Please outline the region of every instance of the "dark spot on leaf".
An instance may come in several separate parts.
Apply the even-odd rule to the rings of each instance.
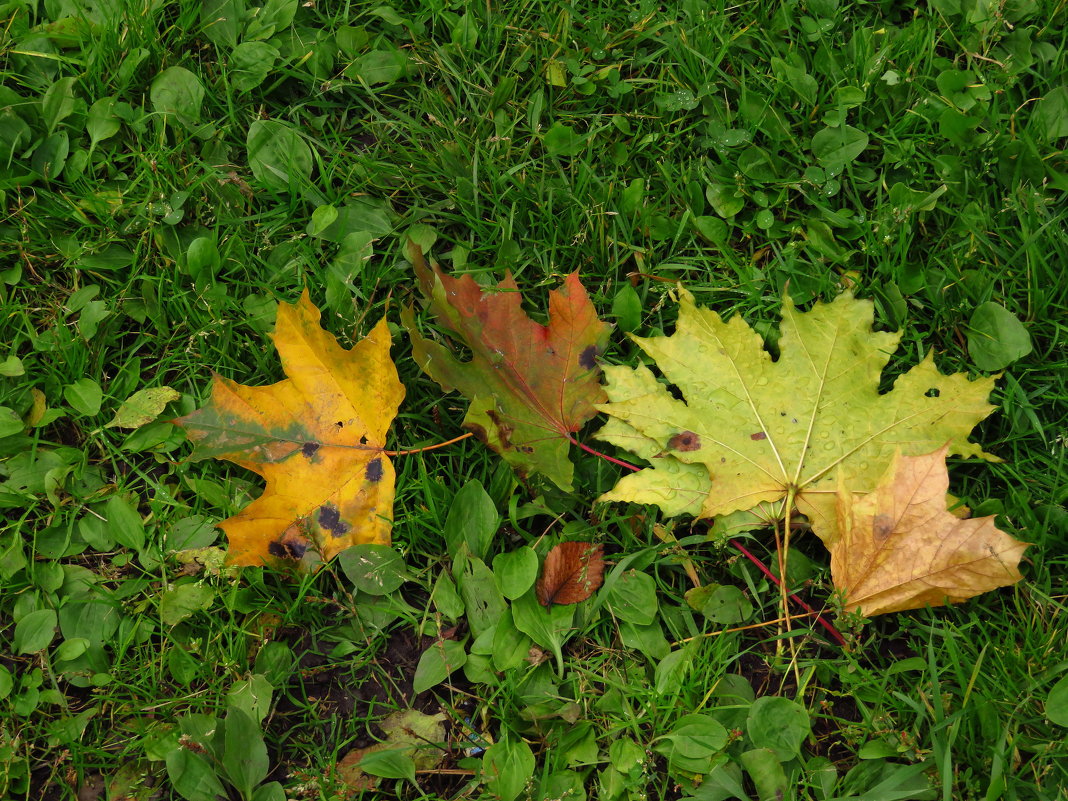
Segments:
[[[891,516],[886,514],[877,514],[873,520],[873,532],[874,538],[878,541],[883,541],[893,532],[894,522]]]
[[[360,439],[359,444],[362,445],[366,445],[368,441],[366,436],[361,436]]]
[[[466,423],[464,427],[473,433],[475,437],[485,444],[488,443],[488,438],[487,433],[484,427],[476,424]]]
[[[523,445],[516,448],[521,452],[525,454],[534,454],[534,448],[527,445]]]
[[[669,448],[676,451],[689,452],[697,450],[701,447],[700,437],[695,432],[686,430],[679,433],[671,437],[667,443]]]
[[[940,390],[937,388],[930,388],[925,394],[926,397],[936,398],[940,397]]]
[[[599,354],[595,345],[589,345],[581,352],[578,359],[580,366],[590,371],[596,367],[596,359]]]
[[[504,422],[495,409],[488,409],[485,413],[497,429],[496,434],[500,441],[500,448],[515,448],[510,439],[515,427]],[[471,426],[475,433],[479,434],[476,426]],[[481,436],[485,438],[486,434],[483,428]],[[488,439],[484,440],[488,443]]]
[[[757,432],[750,435],[750,439],[754,441],[758,441],[763,440],[767,438],[767,434],[764,432]]]
[[[308,548],[308,542],[301,537],[295,536],[288,531],[277,541],[273,541],[268,544],[268,550],[269,554],[277,558],[285,558],[299,560],[303,557]]]
[[[302,447],[302,454],[309,459],[316,453],[320,446],[320,444],[315,442],[306,442]]]
[[[366,476],[367,480],[373,483],[380,481],[383,475],[383,470],[381,460],[380,458],[376,457],[369,462],[366,469]]]
[[[335,427],[339,428],[343,428],[345,424],[344,423],[344,422],[339,420],[334,423]]]
[[[350,529],[349,525],[341,519],[338,507],[331,503],[327,503],[319,508],[317,519],[320,527],[330,533],[334,537],[340,537],[347,533]]]

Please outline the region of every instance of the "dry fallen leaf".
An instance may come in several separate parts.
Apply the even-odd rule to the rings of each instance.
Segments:
[[[600,320],[575,272],[566,277],[564,288],[550,293],[548,326],[533,322],[522,309],[522,297],[510,275],[492,291],[483,290],[468,274],[456,279],[426,265],[420,251],[413,247],[411,254],[419,282],[436,322],[471,350],[472,359],[460,362],[452,350],[419,334],[411,308],[402,311],[402,320],[411,337],[413,354],[421,368],[446,390],[456,389],[472,401],[464,422],[521,474],[540,472],[562,489],[570,490],[573,470],[568,454],[573,433],[597,413],[595,405],[605,399],[597,359],[606,347],[610,326]]]
[[[177,421],[195,444],[191,459],[215,458],[229,460],[266,478],[265,492],[241,513],[220,523],[229,541],[228,563],[236,565],[258,565],[283,558],[310,566],[358,543],[389,544],[395,476],[391,462],[382,454],[386,433],[405,394],[389,354],[390,336],[384,319],[349,351],[319,325],[320,314],[305,292],[297,305],[280,304],[273,340],[288,379],[266,387],[247,387],[216,375],[211,400],[203,408]]]
[[[967,439],[973,427],[996,408],[986,401],[995,379],[940,374],[931,355],[896,379],[890,392],[879,393],[881,374],[900,338],[900,333],[873,331],[873,304],[844,294],[831,303],[818,303],[808,312],[799,312],[788,298],[784,303],[778,359],[773,359],[760,336],[738,314],[725,322],[713,310],[697,308],[690,293],[680,290],[680,312],[674,335],[634,339],[654,361],[667,382],[662,384],[647,367],[606,367],[608,403],[598,407],[613,417],[597,436],[645,457],[652,466],[624,477],[603,499],[659,504],[668,514],[691,513],[707,519],[770,506],[780,518],[796,510],[807,516],[815,533],[830,547],[838,536],[835,507],[838,474],[854,494],[870,493],[896,450],[912,455],[929,452],[949,441],[952,454],[993,458]],[[674,397],[668,385],[676,387],[685,400]]]
[[[108,428],[114,427],[134,429],[146,425],[156,419],[163,411],[167,404],[181,397],[180,393],[168,386],[141,389],[133,394],[122,403],[112,419],[103,427]]]
[[[402,709],[390,714],[379,725],[387,739],[367,747],[352,749],[339,760],[336,766],[337,776],[350,791],[371,791],[378,785],[379,778],[364,772],[360,767],[361,760],[369,754],[387,750],[399,750],[412,758],[417,771],[429,771],[438,767],[448,751],[439,745],[445,742],[445,714],[427,715],[413,709]]]
[[[603,546],[586,542],[568,541],[559,544],[548,552],[535,588],[537,599],[544,606],[549,607],[555,604],[567,605],[581,602],[590,597],[602,584],[604,567]]]
[[[835,586],[844,592],[846,610],[859,610],[867,616],[958,602],[996,588],[1009,585],[1022,579],[1018,564],[1028,543],[1019,542],[995,527],[993,517],[961,520],[946,509],[948,475],[945,462],[948,446],[932,453],[914,457],[897,455],[872,494],[859,498],[848,492],[838,494],[839,538],[830,548],[832,575]]]

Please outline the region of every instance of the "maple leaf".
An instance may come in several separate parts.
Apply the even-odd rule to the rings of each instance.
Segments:
[[[456,389],[472,401],[463,422],[522,475],[538,471],[562,489],[570,491],[573,467],[567,455],[575,432],[597,412],[596,404],[605,399],[597,359],[606,347],[610,326],[600,321],[576,273],[567,276],[563,289],[550,292],[548,326],[532,321],[521,308],[522,297],[509,273],[494,291],[485,291],[468,274],[457,278],[445,275],[438,267],[428,268],[419,250],[413,247],[410,252],[422,291],[437,322],[470,350],[473,358],[462,363],[451,349],[424,337],[418,332],[411,307],[402,311],[402,320],[411,337],[413,353],[421,369],[446,390]]]
[[[844,592],[846,611],[859,610],[867,616],[957,602],[1022,579],[1018,564],[1029,544],[1020,542],[995,527],[993,516],[974,519],[960,519],[945,508],[949,481],[945,461],[947,446],[922,456],[896,456],[873,492],[860,498],[845,490],[838,496],[839,538],[830,549],[833,583]]]
[[[604,560],[603,545],[577,541],[568,541],[559,544],[548,552],[535,588],[538,601],[544,606],[549,607],[555,604],[568,605],[587,600],[603,583]]]
[[[216,375],[209,404],[177,421],[195,444],[191,459],[222,458],[258,473],[267,481],[264,493],[239,514],[220,523],[229,541],[228,563],[238,565],[258,565],[279,559],[292,559],[308,566],[330,558],[351,545],[366,543],[389,544],[395,476],[391,462],[382,454],[386,433],[405,393],[389,355],[390,335],[384,319],[349,351],[319,325],[320,314],[305,291],[297,305],[279,304],[274,340],[287,379],[269,386],[249,388]]]
[[[680,313],[674,335],[634,339],[686,400],[679,400],[645,368],[608,367],[608,403],[598,407],[614,418],[597,436],[645,457],[654,467],[626,476],[601,499],[655,503],[670,513],[699,509],[698,517],[709,518],[772,505],[781,518],[795,509],[808,517],[813,529],[829,547],[838,536],[835,509],[838,475],[857,495],[870,492],[898,448],[907,456],[929,452],[949,441],[951,454],[997,459],[966,439],[974,426],[996,408],[986,402],[995,378],[968,380],[964,375],[942,375],[934,365],[932,354],[896,380],[890,392],[879,394],[880,375],[902,334],[872,331],[873,304],[844,294],[831,303],[817,303],[809,313],[799,312],[788,298],[784,301],[778,359],[774,361],[760,337],[738,315],[725,322],[713,311],[696,307],[692,295],[680,289]]]

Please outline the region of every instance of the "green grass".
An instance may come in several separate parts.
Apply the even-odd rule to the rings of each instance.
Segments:
[[[730,798],[732,780],[754,799],[784,783],[787,798],[1060,799],[1068,782],[1065,729],[1046,718],[1046,700],[1068,666],[1066,506],[1068,189],[1065,3],[1061,2],[725,3],[632,4],[270,3],[251,18],[243,1],[199,3],[13,3],[0,20],[0,403],[21,420],[0,444],[0,796],[13,798],[211,798],[178,782],[205,741],[218,772],[245,754],[203,734],[225,716],[226,730],[262,732],[272,780],[291,798],[352,799],[334,766],[347,751],[383,739],[382,720],[397,708],[444,715],[445,739],[415,783],[385,778],[378,792],[396,798]],[[752,607],[745,624],[778,617],[778,590],[742,557],[686,520],[662,520],[652,508],[592,505],[620,470],[575,450],[576,492],[523,483],[478,441],[398,459],[395,540],[410,581],[376,601],[336,565],[311,576],[182,568],[175,549],[226,545],[213,524],[243,508],[262,488],[253,474],[220,462],[189,462],[183,435],[167,421],[205,402],[212,372],[255,386],[282,378],[268,339],[276,306],[309,287],[327,328],[348,346],[417,297],[403,243],[415,225],[443,266],[489,283],[510,269],[536,317],[564,274],[577,269],[603,317],[641,335],[673,330],[677,281],[725,316],[736,314],[773,336],[784,291],[802,305],[849,289],[876,302],[877,326],[905,331],[887,380],[932,350],[942,371],[979,373],[967,347],[974,309],[994,300],[1025,323],[1034,350],[1006,368],[976,438],[1003,462],[953,462],[951,491],[1031,547],[1023,583],[954,607],[884,616],[853,630],[847,650],[827,643],[819,629],[763,627],[732,634],[687,606],[685,556],[703,581],[738,587]],[[457,491],[478,480],[500,517],[486,557],[575,537],[604,543],[612,563],[599,599],[575,608],[561,661],[475,642],[444,535]],[[408,394],[392,430],[390,448],[420,447],[457,435],[468,404],[421,374],[397,325],[393,353]],[[784,732],[793,713],[812,722],[798,757],[779,763],[754,752],[753,696],[797,703],[760,702]],[[711,778],[696,787],[670,748],[697,736],[677,728],[696,712],[723,723],[731,740],[705,760]],[[417,698],[411,687],[419,654],[453,626],[468,655],[465,667]],[[183,393],[155,422],[130,433],[103,426],[135,390],[167,385]],[[627,568],[645,576],[658,608],[652,625],[635,627],[604,600]],[[809,602],[831,603],[825,553],[802,538],[795,559],[811,558]],[[867,146],[837,163],[820,142],[836,130]],[[605,361],[636,365],[642,353],[617,330]],[[53,610],[59,629],[39,647],[25,643],[32,622]],[[344,210],[341,229],[316,230],[312,213],[329,204]],[[248,131],[263,120],[277,139],[250,156]],[[87,378],[103,391],[97,410],[69,387]],[[776,562],[770,535],[749,543],[768,564]],[[664,546],[653,524],[671,526],[682,546]]]

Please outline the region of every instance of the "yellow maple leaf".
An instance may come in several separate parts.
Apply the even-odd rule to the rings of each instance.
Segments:
[[[967,438],[973,427],[996,408],[986,401],[995,379],[940,374],[931,355],[895,380],[892,391],[879,393],[880,376],[902,334],[872,331],[873,304],[844,294],[831,303],[818,303],[807,313],[798,311],[788,297],[784,302],[777,360],[765,349],[763,339],[738,315],[724,322],[714,311],[697,307],[691,294],[680,288],[680,312],[674,335],[647,338],[633,337],[683,398],[679,400],[648,368],[606,367],[608,403],[598,407],[613,419],[596,435],[647,459],[652,466],[623,478],[602,499],[657,504],[669,514],[690,513],[706,519],[758,508],[773,509],[780,518],[797,511],[807,516],[816,534],[830,547],[837,536],[835,505],[838,474],[857,495],[870,492],[897,449],[908,455],[930,452],[949,440],[951,453],[995,459]]]
[[[185,428],[195,447],[191,459],[222,458],[260,474],[267,481],[264,493],[239,514],[220,523],[229,541],[228,563],[238,565],[256,565],[287,559],[309,567],[355,544],[389,544],[396,473],[383,452],[386,434],[405,393],[389,354],[390,335],[384,318],[349,351],[319,325],[320,313],[305,292],[297,304],[280,304],[273,339],[287,379],[269,386],[249,388],[216,375],[210,401],[203,408],[175,422]]]
[[[874,491],[860,498],[844,490],[838,495],[839,539],[830,547],[833,583],[843,592],[847,611],[859,610],[867,616],[957,602],[1022,579],[1018,564],[1029,544],[1020,542],[995,527],[994,516],[961,520],[945,508],[949,480],[945,461],[948,448],[915,457],[897,455]]]

